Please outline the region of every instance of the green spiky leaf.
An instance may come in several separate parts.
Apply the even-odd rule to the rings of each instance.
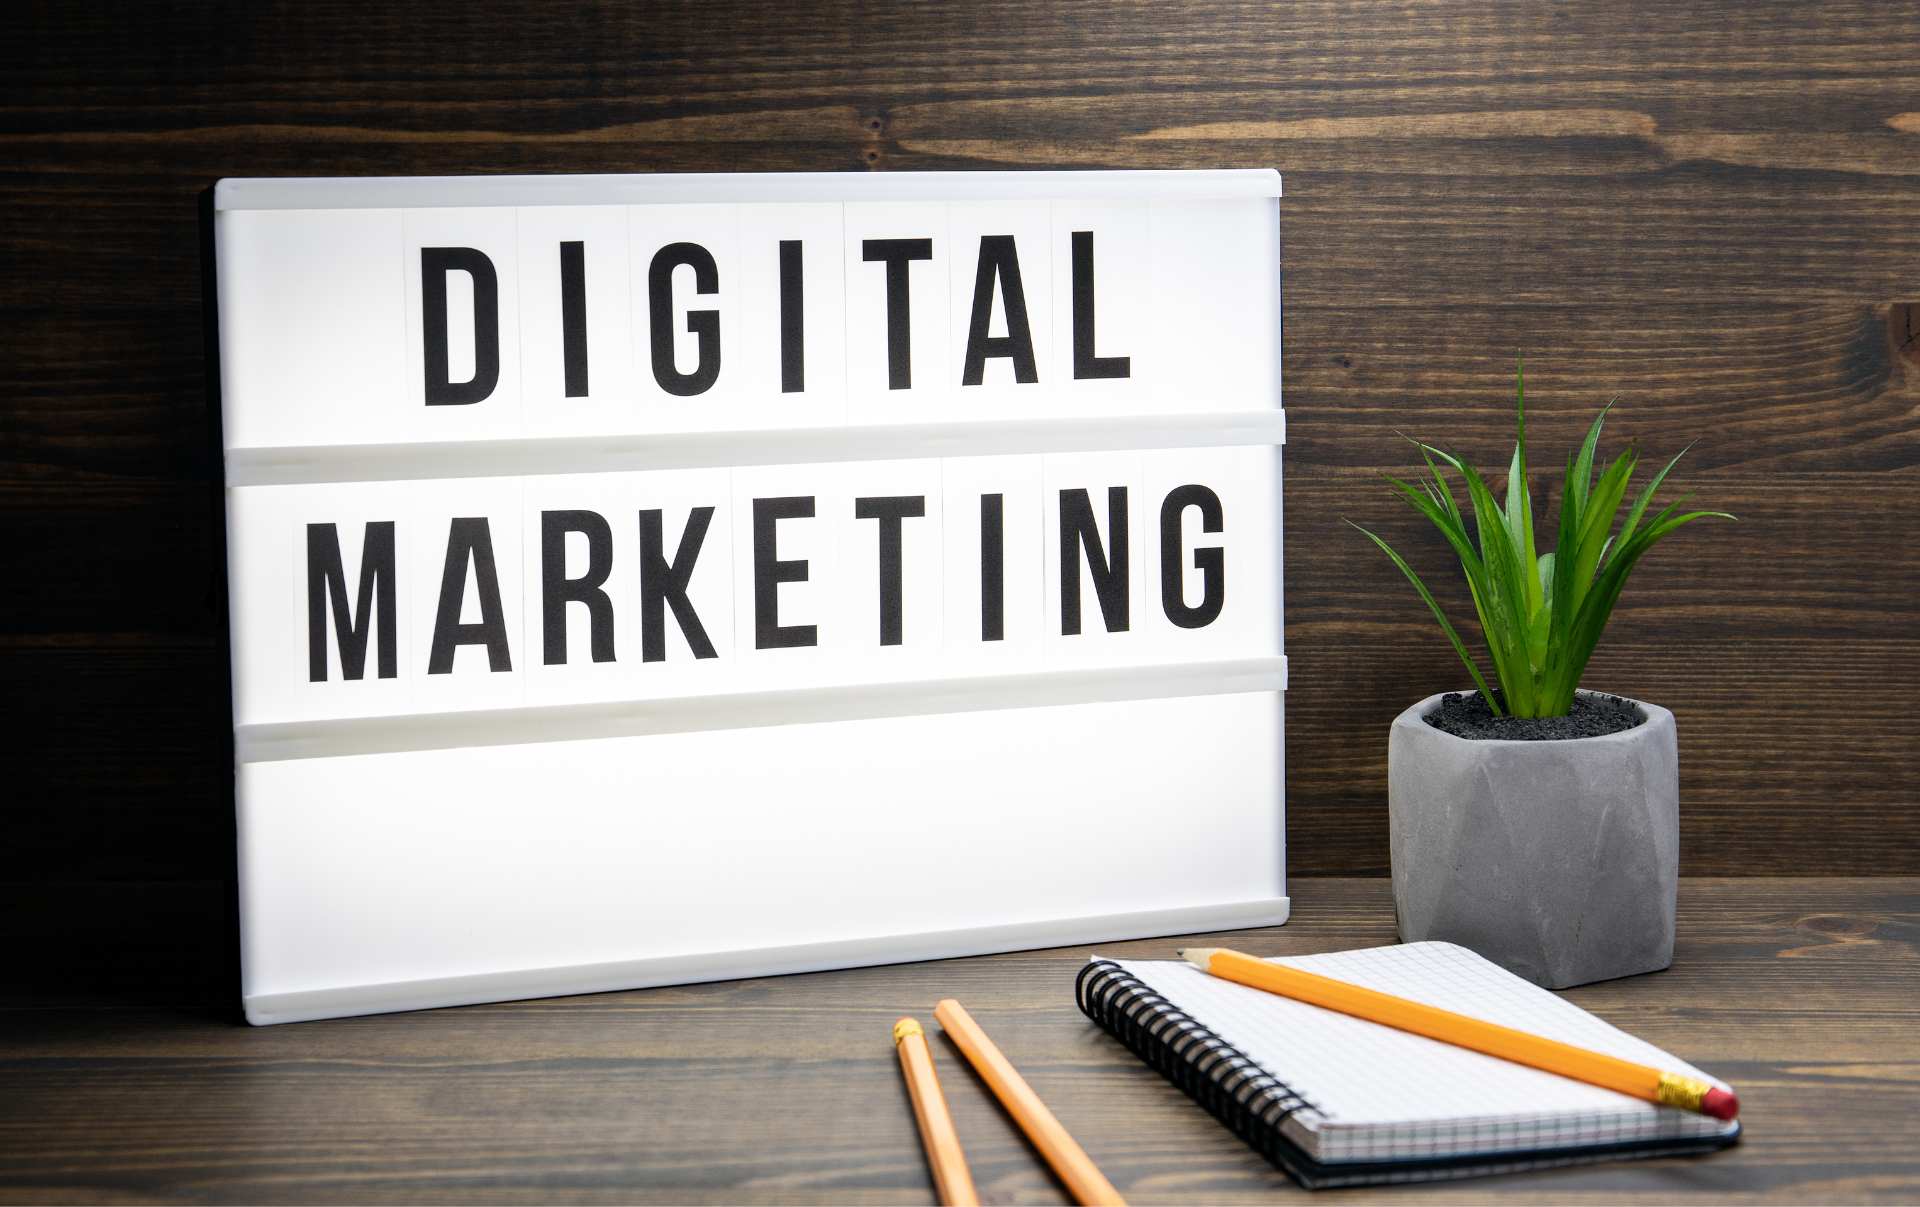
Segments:
[[[1355,528],[1364,534],[1384,551],[1400,569],[1430,609],[1493,711],[1499,716],[1502,712],[1500,703],[1491,691],[1481,673],[1452,624],[1418,575],[1391,546],[1375,534],[1356,524]]]

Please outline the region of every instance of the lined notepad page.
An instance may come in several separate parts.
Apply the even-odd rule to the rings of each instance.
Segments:
[[[1182,961],[1113,961],[1311,1103],[1283,1124],[1290,1138],[1320,1160],[1396,1160],[1727,1135],[1738,1125],[1677,1110],[1213,977]],[[1272,961],[1633,1061],[1725,1084],[1455,944],[1424,942]]]

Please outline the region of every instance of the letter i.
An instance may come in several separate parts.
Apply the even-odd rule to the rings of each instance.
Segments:
[[[986,641],[1004,640],[1004,532],[1003,517],[1004,495],[995,493],[981,495],[981,523],[980,540],[981,562],[981,640]]]

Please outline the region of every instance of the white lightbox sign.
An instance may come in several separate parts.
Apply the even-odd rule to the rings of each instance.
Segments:
[[[1279,191],[1274,172],[1222,171],[223,180],[214,199],[227,510],[245,1008],[256,1024],[1284,922]]]

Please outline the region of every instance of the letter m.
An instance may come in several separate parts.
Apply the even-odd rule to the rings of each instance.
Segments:
[[[328,678],[327,612],[330,604],[343,678],[354,681],[364,678],[369,634],[375,629],[374,613],[378,613],[378,678],[397,677],[397,640],[395,522],[367,522],[360,561],[356,600],[350,608],[337,526],[331,523],[308,524],[306,553],[309,618],[309,681],[322,682]]]

